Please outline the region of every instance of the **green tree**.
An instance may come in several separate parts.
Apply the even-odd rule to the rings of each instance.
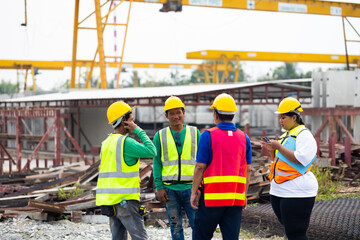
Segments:
[[[311,78],[312,74],[312,71],[309,71],[304,74],[302,71],[297,68],[297,64],[293,63],[283,63],[285,64],[276,68],[272,71],[270,68],[270,70],[265,76],[258,79],[258,81],[265,81],[276,80],[291,79],[310,78]]]
[[[296,71],[296,64],[292,63],[285,63],[283,66],[277,67],[274,71],[272,75],[273,79],[292,79],[299,78],[299,76]]]
[[[1,80],[0,87],[0,94],[12,94],[17,92],[17,84],[14,84],[10,82],[6,82],[3,80]]]

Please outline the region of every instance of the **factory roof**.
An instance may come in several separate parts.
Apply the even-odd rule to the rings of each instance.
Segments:
[[[0,100],[0,107],[23,106],[53,106],[57,107],[106,105],[110,102],[121,100],[134,103],[138,105],[162,105],[164,100],[168,97],[174,95],[178,96],[188,103],[198,104],[212,100],[218,93],[226,92],[232,95],[239,104],[249,104],[266,101],[266,103],[272,102],[276,102],[289,95],[296,95],[300,99],[307,99],[311,98],[311,79],[298,79],[296,80],[285,80],[243,83],[213,84],[200,84],[176,86],[152,87],[125,88],[115,89],[87,89],[63,90],[59,92]]]

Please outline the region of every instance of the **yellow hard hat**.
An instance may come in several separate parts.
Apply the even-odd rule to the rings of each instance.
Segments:
[[[235,114],[237,110],[237,105],[236,107],[235,101],[231,95],[224,93],[222,93],[215,98],[213,103],[210,108],[210,109],[214,109],[214,108],[221,114],[225,114],[229,115],[231,114]]]
[[[180,108],[185,108],[185,106],[183,102],[182,103],[181,99],[175,96],[172,96],[168,98],[165,102],[164,108],[164,112],[165,112],[171,109]]]
[[[277,110],[275,113],[278,114],[282,114],[290,112],[303,112],[303,110],[300,103],[296,98],[290,97],[286,97],[281,101]]]
[[[120,101],[116,102],[115,102],[110,105],[107,111],[107,117],[110,125],[112,123],[130,111],[131,111],[134,107],[131,108],[127,103]]]

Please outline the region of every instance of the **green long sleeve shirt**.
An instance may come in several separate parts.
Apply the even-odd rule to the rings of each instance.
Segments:
[[[158,154],[153,158],[153,173],[155,185],[157,190],[163,189],[165,187],[172,190],[176,191],[180,191],[184,190],[191,189],[192,185],[193,184],[177,184],[167,185],[165,186],[162,181],[162,168],[161,153],[162,153],[161,149],[161,145],[159,136],[159,132],[157,132],[154,137],[153,142],[156,148],[156,150]],[[186,131],[186,126],[185,124],[183,130],[179,132],[181,144],[181,146],[176,146],[177,148],[178,153],[181,154],[182,152],[182,148],[184,143]],[[199,142],[200,137],[200,133],[198,129],[197,131],[197,141]],[[170,128],[172,134],[174,135],[176,132],[174,131]]]
[[[134,132],[140,139],[143,143],[143,144],[138,142],[134,139],[130,137],[126,137],[124,144],[124,161],[125,161],[127,165],[131,166],[137,163],[138,158],[150,158],[155,157],[157,153],[156,149],[154,145],[149,138],[144,130],[142,130],[138,125],[134,130]]]

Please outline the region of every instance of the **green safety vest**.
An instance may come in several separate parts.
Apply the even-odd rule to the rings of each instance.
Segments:
[[[117,134],[112,134],[102,143],[101,152],[101,162],[97,185],[96,196],[96,206],[107,205],[114,205],[120,203],[124,197],[125,200],[140,200],[140,189],[139,166],[139,161],[131,167],[127,165],[124,160],[124,144],[126,137],[125,135]]]
[[[174,139],[171,132],[170,127],[165,128],[159,131],[159,135],[161,146],[162,176],[162,180],[165,185],[176,184],[180,183],[185,184],[192,184],[195,165],[197,146],[197,127],[186,126],[185,138],[181,155],[178,153]]]

